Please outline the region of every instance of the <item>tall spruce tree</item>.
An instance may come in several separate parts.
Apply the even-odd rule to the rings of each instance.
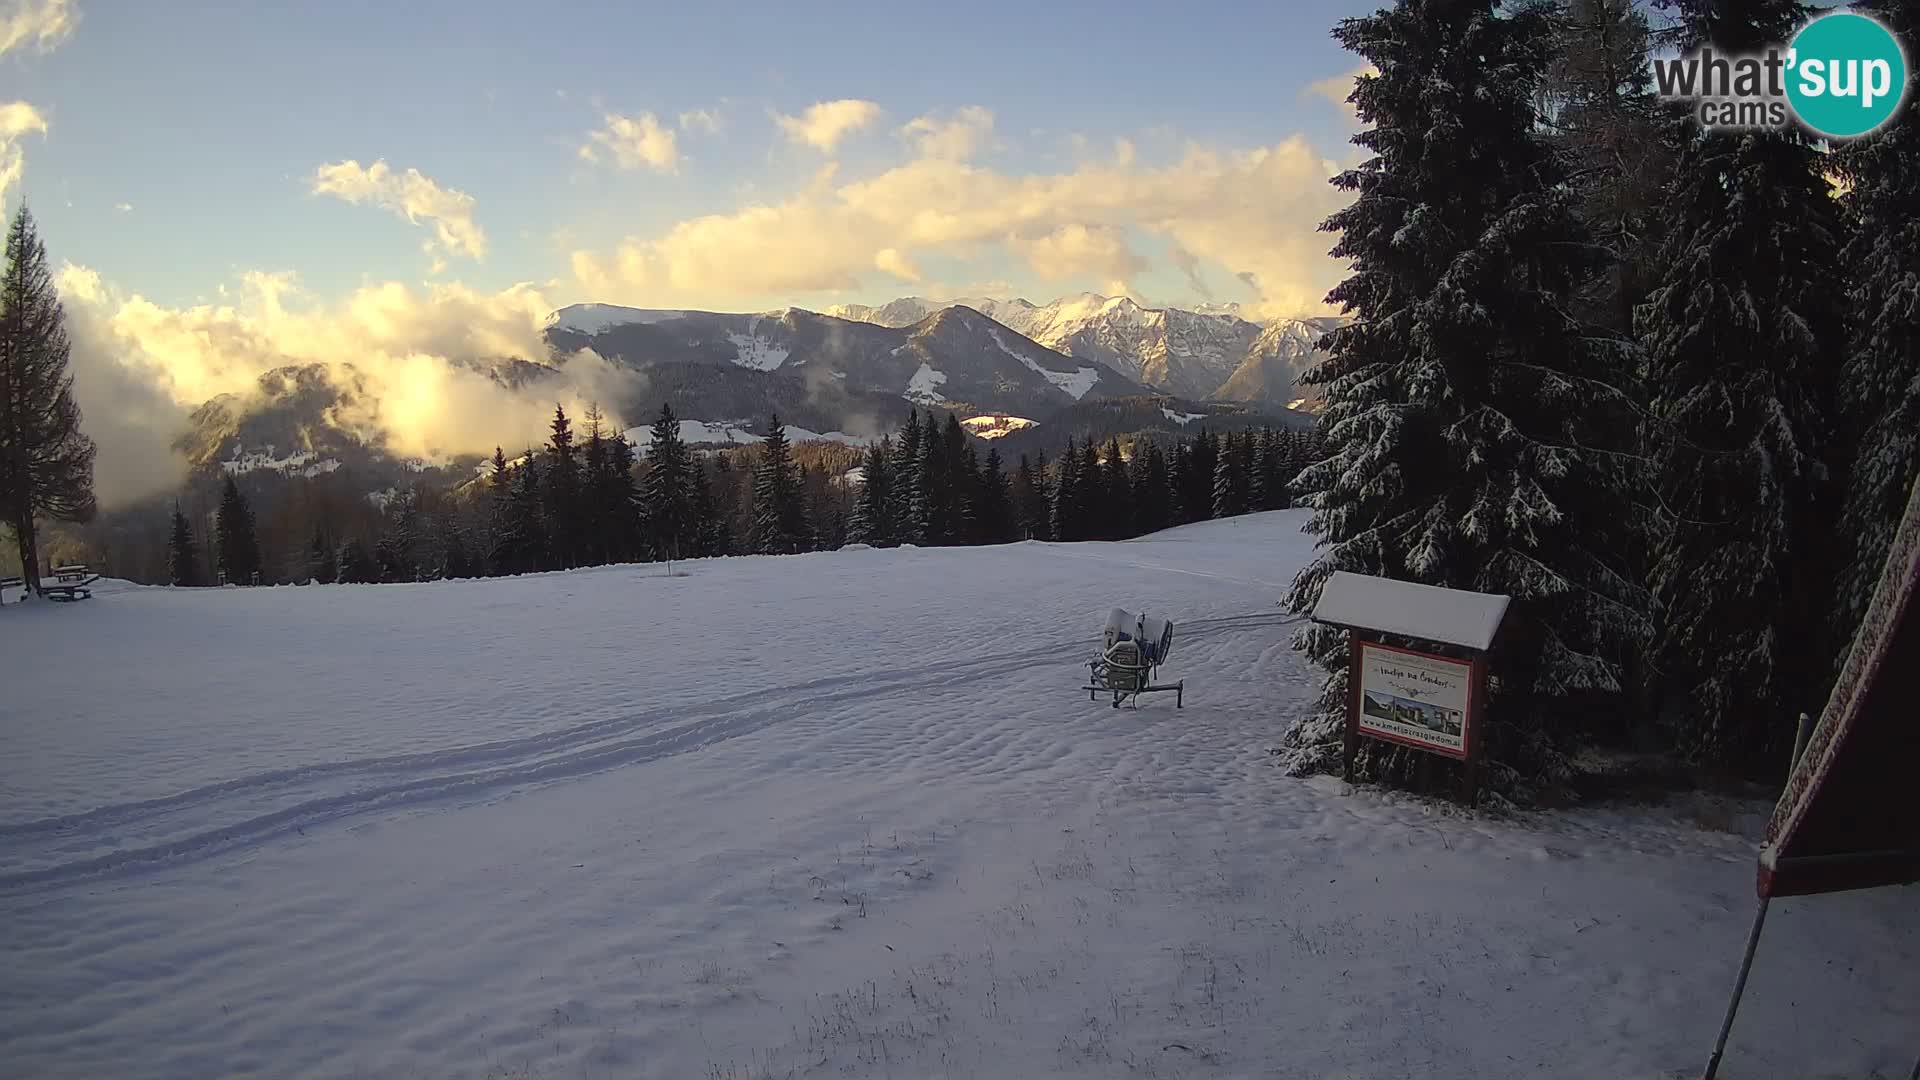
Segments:
[[[1665,200],[1667,237],[1658,282],[1636,323],[1648,351],[1656,435],[1652,465],[1664,526],[1652,553],[1652,586],[1662,613],[1654,655],[1664,693],[1663,710],[1683,746],[1698,758],[1777,775],[1790,753],[1798,711],[1819,712],[1831,674],[1824,639],[1835,552],[1828,538],[1833,492],[1828,476],[1832,383],[1845,354],[1837,207],[1829,192],[1823,156],[1798,127],[1775,130],[1690,132]],[[1676,0],[1683,52],[1708,44],[1722,55],[1746,55],[1792,37],[1806,10],[1789,0],[1753,0],[1737,6],[1709,0]]]
[[[647,471],[644,488],[645,514],[657,558],[671,560],[682,556],[686,547],[695,539],[693,465],[686,445],[681,439],[678,421],[669,404],[664,404],[651,430]]]
[[[1007,543],[1017,538],[1008,479],[997,447],[990,447],[979,476],[977,504],[975,508],[975,522],[978,535],[982,543],[995,544]]]
[[[1162,530],[1172,525],[1172,487],[1166,458],[1157,441],[1147,440],[1142,447],[1136,447],[1136,455],[1142,463],[1131,493],[1135,516],[1135,534],[1145,534]]]
[[[1534,784],[1557,785],[1568,773],[1554,740],[1573,731],[1573,703],[1603,702],[1620,691],[1620,658],[1644,627],[1644,598],[1623,573],[1618,548],[1624,498],[1608,455],[1619,448],[1628,403],[1617,387],[1623,355],[1568,315],[1571,293],[1591,270],[1596,251],[1578,224],[1553,151],[1536,135],[1535,90],[1551,54],[1551,19],[1537,4],[1501,10],[1493,1],[1405,0],[1370,16],[1342,20],[1333,33],[1379,73],[1360,76],[1350,98],[1366,128],[1353,140],[1373,156],[1333,180],[1356,198],[1324,226],[1341,236],[1332,254],[1352,261],[1353,273],[1328,295],[1356,318],[1322,339],[1326,359],[1304,377],[1326,391],[1321,425],[1332,454],[1300,475],[1321,553],[1297,578],[1289,602],[1297,613],[1311,610],[1327,577],[1337,569],[1513,597],[1493,664],[1497,676],[1482,733],[1502,784],[1523,797]],[[1329,672],[1317,713],[1287,734],[1290,767],[1301,772],[1337,762],[1348,699],[1346,634],[1316,626],[1303,636],[1312,658]],[[1404,777],[1410,755],[1384,748],[1363,752],[1360,768],[1373,775]]]
[[[1832,159],[1852,188],[1845,200],[1858,222],[1840,262],[1849,270],[1851,329],[1848,358],[1839,380],[1840,429],[1852,448],[1838,528],[1841,570],[1831,619],[1834,666],[1842,663],[1871,598],[1908,496],[1920,474],[1920,103],[1910,99],[1882,129],[1841,149]],[[1880,17],[1901,41],[1920,42],[1920,0],[1880,0],[1863,8]]]
[[[883,439],[869,445],[863,459],[861,488],[849,528],[849,541],[877,546],[887,546],[893,543],[891,446]]]
[[[1089,437],[1082,445],[1080,451],[1081,456],[1077,473],[1078,482],[1075,493],[1075,512],[1081,528],[1081,539],[1094,540],[1105,538],[1107,526],[1107,490],[1106,475],[1102,467],[1100,449],[1095,438]]]
[[[1107,539],[1122,539],[1130,535],[1132,523],[1132,492],[1125,459],[1116,436],[1108,442],[1102,465],[1100,495],[1098,510],[1103,536]]]
[[[1594,242],[1607,253],[1604,265],[1575,288],[1578,315],[1624,339],[1631,335],[1633,312],[1655,283],[1663,191],[1669,180],[1681,130],[1676,110],[1662,104],[1654,91],[1650,55],[1654,40],[1646,15],[1633,0],[1558,0],[1554,56],[1540,84],[1540,118],[1551,144],[1566,159],[1567,186],[1574,193],[1576,211]]]
[[[41,519],[81,522],[92,519],[97,507],[92,487],[95,444],[80,430],[81,412],[73,397],[64,315],[31,213],[23,206],[14,215],[6,238],[4,271],[0,278],[0,516],[14,533],[27,590],[36,594],[41,586],[37,523]]]
[[[569,568],[578,564],[581,533],[580,476],[571,422],[561,405],[556,404],[547,451],[544,494],[548,556],[554,569]]]
[[[610,502],[607,491],[609,476],[608,446],[603,427],[603,419],[597,403],[590,403],[586,414],[587,436],[582,448],[581,463],[582,491],[578,518],[581,530],[579,546],[581,562],[586,565],[599,565],[609,562]]]
[[[644,501],[635,476],[636,457],[635,448],[623,432],[615,432],[607,441],[607,462],[602,499],[608,519],[610,557],[616,561],[627,562],[639,560],[643,555]]]
[[[1029,531],[1029,538],[1045,541],[1055,539],[1052,529],[1052,494],[1049,467],[1044,450],[1037,451],[1033,464],[1033,483],[1026,506],[1026,526]]]
[[[890,471],[890,514],[896,543],[923,543],[916,506],[920,503],[919,486],[919,473],[923,432],[917,410],[910,409],[908,420],[901,431],[899,441],[894,445]]]
[[[781,554],[808,550],[811,540],[799,474],[792,460],[784,428],[776,412],[770,417],[769,430],[761,448],[763,452],[754,480],[754,549],[760,553]]]
[[[1222,437],[1220,452],[1217,459],[1213,490],[1213,518],[1236,517],[1249,511],[1248,499],[1250,488],[1246,447],[1244,436],[1229,432]]]
[[[940,474],[936,482],[940,490],[934,512],[938,518],[937,528],[943,544],[966,544],[970,535],[972,485],[977,471],[977,460],[970,467],[965,434],[955,415],[949,414],[939,433],[940,450],[937,464]]]
[[[511,482],[500,508],[496,527],[494,572],[498,574],[523,574],[547,568],[546,539],[543,521],[541,486],[536,458],[530,448],[523,459],[511,469]]]
[[[189,521],[176,502],[173,507],[167,555],[168,583],[177,586],[196,586],[204,584],[198,550]]]
[[[1080,511],[1082,503],[1081,488],[1081,456],[1076,451],[1073,439],[1069,434],[1066,447],[1056,467],[1056,475],[1053,483],[1050,528],[1053,539],[1063,542],[1085,540]]]
[[[239,490],[233,476],[229,474],[224,479],[216,522],[216,546],[217,566],[228,584],[251,585],[255,575],[261,571],[261,558],[255,530],[255,518],[248,501]]]
[[[922,545],[935,546],[947,543],[946,528],[951,495],[946,464],[945,441],[929,416],[929,421],[921,436],[910,508],[910,529]]]
[[[1180,493],[1181,521],[1185,523],[1207,520],[1213,516],[1214,500],[1213,496],[1220,454],[1218,440],[1204,428],[1192,440],[1188,448]]]

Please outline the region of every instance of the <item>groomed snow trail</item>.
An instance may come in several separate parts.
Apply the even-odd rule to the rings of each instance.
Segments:
[[[1693,1067],[1712,1034],[1750,907],[1752,842],[1723,828],[1751,807],[1584,811],[1497,822],[1331,781],[1283,778],[1266,750],[1315,688],[1277,601],[1311,548],[1295,512],[1195,525],[1129,543],[884,551],[693,562],[684,578],[628,566],[478,583],[185,592],[132,589],[68,608],[0,609],[0,643],[33,677],[9,681],[0,719],[0,1076],[541,1077],[985,1076],[1662,1077]],[[1920,930],[1911,889],[1777,904],[1726,1077],[1893,1074],[1920,1026]],[[1188,679],[1187,708],[1159,698],[1118,712],[1076,690],[1107,607],[1166,613],[1179,624],[1170,676]]]

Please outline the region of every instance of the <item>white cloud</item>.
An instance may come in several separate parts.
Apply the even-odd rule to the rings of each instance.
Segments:
[[[699,130],[707,134],[715,134],[721,129],[721,116],[719,110],[693,109],[681,113],[678,118],[679,126],[684,131]]]
[[[775,121],[790,140],[831,153],[842,139],[853,132],[869,127],[879,120],[882,110],[875,102],[858,99],[841,99],[813,104],[798,117],[775,113]]]
[[[355,159],[320,166],[312,178],[312,193],[333,195],[353,204],[369,203],[395,212],[414,224],[428,223],[435,236],[426,246],[430,256],[445,253],[479,260],[485,258],[487,243],[483,229],[473,220],[474,198],[461,191],[442,187],[412,167],[401,173],[394,173],[383,159],[363,168]]]
[[[13,0],[0,10],[0,56],[16,48],[31,46],[43,54],[59,46],[73,31],[79,19],[79,12],[69,0]]]
[[[68,265],[57,276],[73,340],[76,395],[100,448],[102,499],[119,500],[161,489],[178,479],[180,463],[168,450],[189,410],[220,394],[251,395],[263,373],[287,365],[322,364],[338,384],[357,387],[361,406],[332,420],[405,456],[436,457],[541,441],[556,401],[575,414],[590,401],[615,402],[637,376],[586,353],[569,359],[558,376],[515,392],[484,374],[486,360],[547,358],[540,327],[552,306],[544,293],[529,284],[485,294],[456,283],[415,287],[392,281],[360,288],[336,304],[306,297],[291,273],[249,273],[217,303],[174,308],[111,288],[90,268]]]
[[[988,144],[992,136],[994,117],[991,111],[979,106],[967,106],[956,111],[950,118],[940,119],[930,114],[917,118],[900,128],[900,134],[913,140],[922,156],[964,161]]]
[[[130,202],[123,201],[115,204],[114,208],[116,211],[124,213],[131,212],[134,208]]]
[[[49,128],[43,116],[31,105],[22,101],[0,103],[0,203],[4,203],[7,193],[19,179],[24,169],[24,153],[17,141],[24,135],[37,133],[44,134]]]
[[[808,294],[832,294],[868,285],[884,250],[896,266],[932,253],[963,262],[1004,253],[1023,259],[1042,274],[1125,280],[1149,265],[1126,241],[1133,232],[1156,236],[1186,253],[1173,259],[1210,262],[1249,283],[1267,314],[1324,313],[1324,295],[1341,274],[1317,226],[1347,198],[1327,184],[1336,167],[1297,135],[1270,146],[1243,151],[1191,146],[1176,160],[1150,165],[1127,153],[1053,173],[1016,175],[946,157],[922,155],[866,178],[843,181],[824,175],[785,199],[681,221],[656,235],[629,237],[609,251],[578,250],[571,261],[578,286],[593,299],[651,305],[727,307],[808,301]]]
[[[660,172],[675,172],[679,158],[676,133],[659,122],[655,114],[649,112],[632,117],[614,113],[606,114],[604,127],[589,134],[589,141],[579,148],[579,156],[588,161],[599,162],[603,153],[609,154],[620,169],[650,168]]]

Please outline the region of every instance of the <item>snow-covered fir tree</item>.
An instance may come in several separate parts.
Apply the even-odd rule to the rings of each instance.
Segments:
[[[1372,155],[1333,180],[1355,200],[1326,223],[1354,272],[1328,295],[1355,320],[1322,340],[1327,357],[1305,380],[1325,388],[1327,456],[1297,477],[1321,551],[1293,584],[1292,610],[1311,611],[1328,576],[1338,569],[1513,597],[1494,663],[1487,741],[1499,785],[1524,797],[1530,785],[1564,778],[1565,761],[1552,742],[1572,727],[1572,706],[1619,693],[1621,657],[1646,629],[1644,596],[1620,567],[1622,492],[1607,453],[1617,449],[1630,404],[1619,390],[1621,351],[1593,338],[1568,314],[1569,296],[1589,271],[1593,250],[1574,215],[1554,156],[1536,135],[1535,90],[1550,55],[1551,21],[1539,6],[1501,10],[1493,1],[1405,0],[1375,14],[1338,23],[1334,36],[1373,65],[1349,97],[1366,128],[1353,140]],[[1302,634],[1303,647],[1329,672],[1317,713],[1288,733],[1289,766],[1301,772],[1337,763],[1348,697],[1346,632],[1317,627]],[[1372,775],[1401,776],[1407,754],[1369,747],[1358,764]]]
[[[1654,652],[1662,712],[1683,747],[1699,758],[1778,775],[1791,749],[1798,711],[1819,712],[1831,674],[1825,636],[1832,584],[1831,391],[1844,354],[1844,281],[1839,264],[1840,222],[1820,152],[1797,127],[1780,130],[1690,132],[1665,199],[1667,239],[1658,259],[1662,273],[1635,323],[1648,354],[1653,420],[1653,470],[1663,527],[1653,549],[1651,583],[1663,613]],[[1708,44],[1723,55],[1749,54],[1793,36],[1806,10],[1789,0],[1755,0],[1735,6],[1709,0],[1675,0],[1684,51]]]

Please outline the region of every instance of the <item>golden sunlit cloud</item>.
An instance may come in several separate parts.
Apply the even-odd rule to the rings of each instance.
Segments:
[[[71,35],[79,19],[78,9],[68,0],[13,0],[0,6],[0,56],[17,48],[30,47],[42,53],[52,51]]]
[[[1047,278],[1084,274],[1123,282],[1151,265],[1127,243],[1131,232],[1160,237],[1179,252],[1171,261],[1194,278],[1202,259],[1247,282],[1260,298],[1259,311],[1276,316],[1325,313],[1324,297],[1341,272],[1317,226],[1347,198],[1327,183],[1337,168],[1299,135],[1270,146],[1240,151],[1191,146],[1173,162],[1149,166],[1129,152],[1053,174],[1014,175],[943,155],[955,143],[943,138],[911,160],[866,178],[843,181],[828,173],[783,200],[679,221],[658,235],[629,237],[609,251],[582,249],[571,255],[576,285],[591,299],[648,306],[739,308],[768,303],[803,303],[875,284],[875,271],[896,276],[934,253],[964,259],[1000,251],[1022,259]]]
[[[790,140],[831,154],[845,136],[871,126],[881,118],[882,110],[875,102],[857,99],[843,99],[812,104],[798,117],[775,113],[775,121]]]
[[[661,172],[675,172],[679,159],[676,133],[661,124],[652,112],[633,117],[612,113],[606,113],[604,127],[589,134],[589,141],[579,147],[578,154],[584,160],[596,162],[609,155],[616,166],[623,169],[649,168]]]
[[[461,191],[442,187],[413,167],[396,174],[383,159],[363,168],[356,159],[321,166],[310,180],[312,193],[332,195],[354,204],[371,204],[394,212],[414,224],[429,224],[435,233],[428,245],[429,254],[446,253],[480,260],[486,256],[487,242],[483,229],[473,221],[474,198]]]

